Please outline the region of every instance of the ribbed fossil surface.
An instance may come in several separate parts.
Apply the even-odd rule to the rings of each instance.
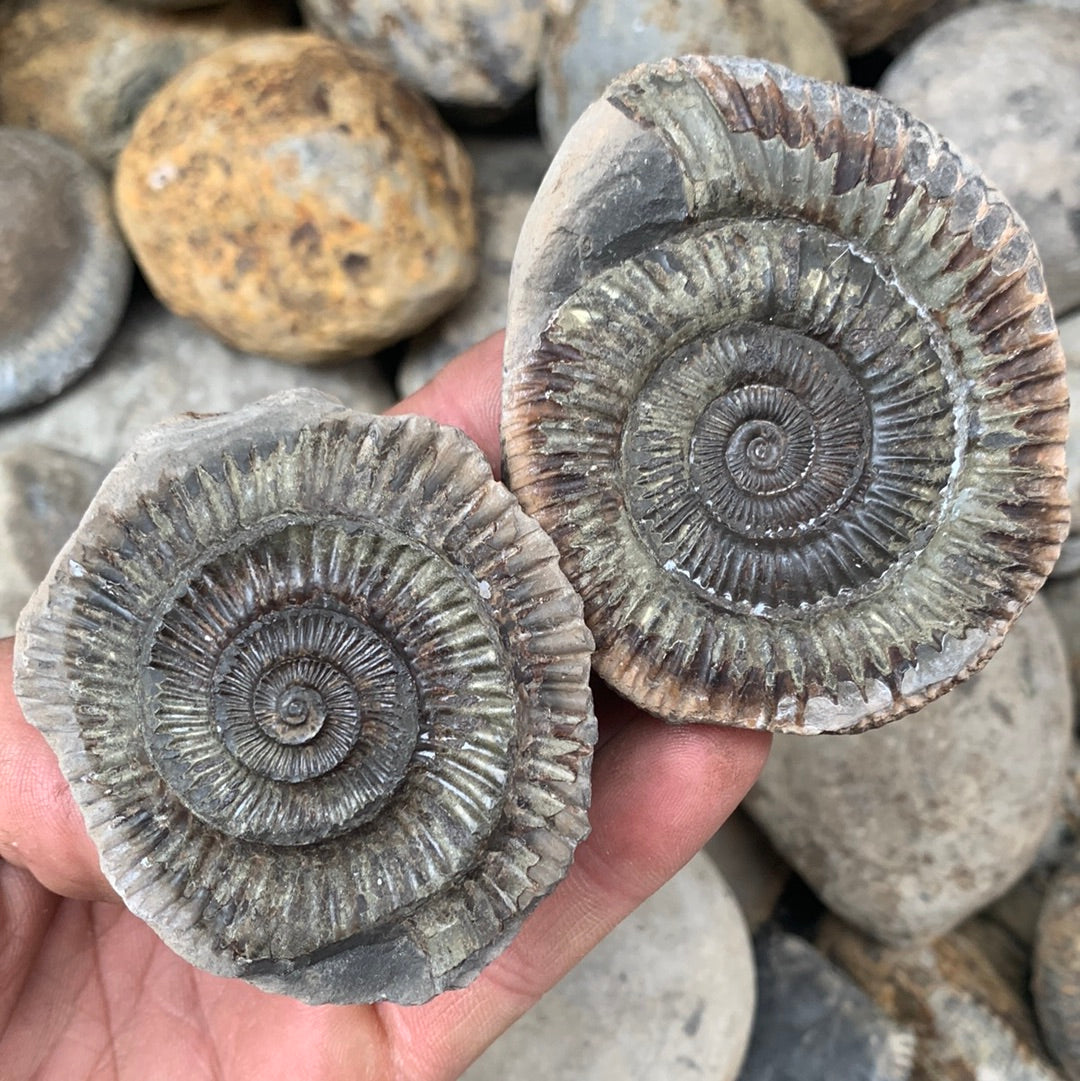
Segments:
[[[107,875],[127,904],[183,956],[207,969],[310,1001],[421,1001],[468,980],[507,943],[525,913],[566,873],[575,844],[585,835],[589,766],[595,726],[587,684],[591,641],[552,545],[490,473],[480,453],[458,432],[422,419],[365,417],[306,390],[279,395],[230,415],[182,418],[148,433],[114,472],[19,621],[15,686],[26,715],[50,739],[83,810]]]
[[[502,433],[508,483],[557,543],[597,641],[597,670],[636,703],[671,720],[717,722],[804,732],[858,730],[888,721],[932,699],[983,663],[1052,565],[1067,527],[1063,448],[1066,426],[1064,364],[1032,240],[1003,197],[925,126],[874,94],[803,78],[761,60],[689,57],[640,66],[614,82],[566,139],[529,214],[515,258],[508,325]]]

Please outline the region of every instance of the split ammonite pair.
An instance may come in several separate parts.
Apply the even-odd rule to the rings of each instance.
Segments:
[[[503,417],[506,478],[530,519],[462,435],[423,420],[362,417],[315,393],[281,395],[227,417],[183,418],[150,433],[114,472],[20,621],[16,680],[23,709],[55,747],[116,890],[179,953],[202,967],[313,1001],[421,1000],[472,979],[566,871],[586,824],[594,726],[588,687],[590,664],[629,699],[666,718],[808,732],[860,731],[920,706],[981,665],[1049,571],[1066,530],[1064,365],[1032,241],[1004,199],[923,125],[871,93],[810,81],[758,60],[684,58],[641,67],[618,79],[568,136],[540,191],[519,243],[510,298]]]

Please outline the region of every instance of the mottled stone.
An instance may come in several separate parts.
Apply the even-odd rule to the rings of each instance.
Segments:
[[[25,443],[0,452],[0,638],[13,634],[18,614],[47,572],[53,559],[74,530],[105,474],[105,468],[83,458],[41,444]]]
[[[1050,882],[1038,927],[1034,953],[1032,989],[1041,1030],[1049,1047],[1071,1081],[1080,1080],[1080,850],[1075,850]]]
[[[738,1081],[909,1081],[915,1041],[910,1030],[893,1022],[852,981],[805,940],[767,926],[755,939],[755,956],[758,987],[758,1002],[749,1049]]]
[[[1080,303],[1080,155],[1076,151],[1080,129],[1080,13],[1029,4],[996,3],[964,11],[933,26],[888,68],[878,86],[879,91],[940,131],[961,152],[969,156],[1000,187],[1029,227],[1042,258],[1048,291],[1059,315]]]
[[[1042,594],[1054,617],[1064,643],[1072,678],[1075,704],[1080,705],[1080,576],[1071,575],[1062,577],[1052,577],[1043,589]]]
[[[883,44],[885,49],[895,54],[903,51],[918,37],[935,24],[960,11],[990,3],[999,4],[1002,0],[934,0],[929,7],[907,22]],[[1080,0],[1010,0],[1018,4],[1036,4],[1040,6],[1051,7],[1080,12]]]
[[[742,55],[771,59],[805,75],[842,82],[846,80],[846,66],[828,29],[801,0],[660,0],[580,0],[564,16],[552,19],[541,60],[538,99],[539,121],[544,142],[552,152],[560,145],[569,128],[590,103],[600,97],[610,79],[639,63],[685,54]]]
[[[900,942],[937,936],[1006,891],[1029,867],[1057,811],[1067,768],[1072,721],[1071,694],[1064,651],[1046,606],[1036,597],[984,670],[903,724],[868,732],[857,739],[775,739],[769,762],[745,805],[778,847],[830,908],[884,942]]]
[[[445,105],[495,115],[518,102],[535,85],[545,6],[540,0],[300,0],[306,21],[314,28],[347,43],[369,47],[429,97]]]
[[[128,299],[132,270],[131,261],[112,216],[107,189],[98,173],[74,151],[46,133],[0,127],[0,413],[18,410],[56,395],[92,365],[119,323]]]
[[[746,1048],[754,1007],[754,973],[750,939],[733,895],[707,857],[700,855],[633,913],[487,1051],[463,1076],[463,1081],[534,1081],[537,1077],[579,1081],[685,1081],[707,1078],[711,1081],[735,1081]]]
[[[791,874],[789,866],[779,855],[764,834],[744,812],[736,811],[706,844],[705,851],[714,861],[735,895],[751,932],[755,932],[771,916]]]
[[[280,0],[236,0],[208,9],[179,14],[149,11],[105,0],[19,0],[0,32],[0,119],[13,125],[39,128],[66,140],[99,167],[111,171],[139,113],[155,92],[187,63],[242,35],[286,24],[286,5]]]
[[[822,926],[816,942],[894,1021],[911,1026],[917,1036],[913,1081],[1060,1081],[1060,1077],[1041,1045],[1030,1009],[970,935],[955,932],[927,945],[902,949],[882,946],[830,916]]]
[[[196,318],[237,348],[303,362],[367,354],[421,329],[463,296],[476,272],[472,169],[463,148],[428,104],[372,56],[309,33],[256,36],[223,48],[193,63],[156,96],[139,120],[117,166],[117,213],[136,257],[156,294],[176,313]]]
[[[194,324],[169,313],[148,295],[137,296],[125,322],[92,371],[62,396],[33,411],[11,419],[0,426],[0,449],[15,448],[27,442],[46,443],[111,466],[143,430],[176,414],[226,412],[275,391],[313,386],[364,412],[378,412],[391,405],[393,397],[381,375],[363,366],[305,369],[262,357],[237,353]]]
[[[939,0],[810,0],[811,6],[817,10],[833,30],[842,47],[850,54],[864,53],[881,43]]]
[[[410,342],[397,376],[397,389],[402,398],[414,392],[431,379],[454,356],[505,326],[507,301],[511,263],[521,227],[550,158],[539,142],[533,139],[476,139],[465,142],[475,168],[480,250],[480,271],[461,304]]]

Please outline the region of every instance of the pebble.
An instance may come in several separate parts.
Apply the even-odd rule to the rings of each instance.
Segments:
[[[772,916],[791,875],[790,868],[773,847],[765,835],[743,811],[737,809],[707,843],[704,850],[721,872],[736,898],[751,933],[755,932]]]
[[[53,559],[74,531],[105,475],[106,469],[98,464],[49,446],[26,443],[0,452],[0,567],[4,568],[0,582],[0,638],[13,634],[18,615],[39,583],[45,578]]]
[[[883,942],[900,943],[938,936],[1005,892],[1029,867],[1056,814],[1067,770],[1072,724],[1071,694],[1064,650],[1045,604],[1036,596],[984,670],[916,714],[859,736],[777,737],[762,776],[744,804],[786,858],[832,910]]]
[[[1061,554],[1052,574],[1054,578],[1074,576],[1080,569],[1080,409],[1077,405],[1080,401],[1080,311],[1057,321],[1062,345],[1067,361],[1067,376],[1070,401],[1070,428],[1066,444],[1066,463],[1068,475],[1068,487],[1071,503],[1071,522],[1070,533],[1063,546]]]
[[[841,45],[849,55],[864,53],[880,44],[923,12],[943,0],[810,0],[812,7],[816,9],[832,29]]]
[[[276,391],[312,386],[336,397],[353,409],[376,413],[393,403],[392,393],[381,376],[365,366],[308,369],[234,351],[194,324],[170,313],[140,290],[123,325],[93,370],[66,393],[41,407],[0,424],[0,451],[32,441],[52,445],[111,467],[127,451],[137,434],[160,421],[184,412],[209,413],[231,411]]]
[[[738,1081],[909,1081],[916,1043],[911,1030],[890,1020],[873,1001],[842,972],[804,939],[767,926],[755,938],[758,1002],[750,1044]]]
[[[685,54],[738,54],[774,60],[804,75],[846,82],[846,65],[826,25],[800,0],[583,0],[558,18],[552,19],[541,60],[538,96],[539,127],[546,146],[553,154],[576,119],[616,75],[640,63]]]
[[[572,1081],[735,1081],[746,1049],[754,1007],[754,971],[750,938],[734,897],[709,859],[698,853],[685,868],[626,919],[467,1070],[461,1081],[535,1081],[538,1077]]]
[[[966,154],[998,185],[1028,225],[1042,257],[1049,294],[1056,312],[1061,316],[1080,303],[1080,136],[1080,13],[1031,4],[996,3],[960,12],[928,29],[885,71],[877,90],[941,132],[961,152]]]
[[[537,0],[301,0],[301,9],[309,26],[344,42],[369,48],[411,83],[439,103],[493,118],[519,102],[536,83],[545,5]]]
[[[521,226],[549,162],[548,154],[537,139],[468,139],[465,144],[474,165],[480,246],[480,267],[477,279],[460,304],[409,343],[395,381],[399,395],[405,398],[429,381],[452,358],[505,326],[511,264]]]
[[[1061,1076],[1047,1058],[1026,1003],[969,935],[956,932],[923,946],[903,949],[884,947],[830,916],[818,931],[817,944],[828,957],[845,969],[862,989],[896,1022],[911,1026],[916,1035],[914,1078],[936,1081],[1061,1081]]]
[[[1032,988],[1041,1030],[1050,1049],[1063,1068],[1070,1081],[1080,1081],[1080,849],[1077,849],[1059,870],[1050,883],[1039,920],[1034,955]]]
[[[476,242],[471,167],[464,149],[428,103],[372,57],[311,33],[260,35],[228,45],[186,67],[144,110],[118,163],[115,190],[118,217],[137,260],[155,293],[177,314],[194,317],[236,348],[305,363],[369,354],[423,328],[462,297],[476,274]]]
[[[146,10],[107,0],[36,0],[32,4],[23,0],[0,30],[0,117],[4,123],[42,129],[63,139],[100,168],[111,171],[139,113],[154,93],[184,65],[231,40],[261,29],[286,25],[287,9],[282,0],[233,0],[225,5],[183,14]]]
[[[107,189],[98,173],[75,152],[46,133],[0,127],[0,412],[12,412],[56,395],[92,365],[121,320],[129,295],[132,272],[131,261],[112,216]]]

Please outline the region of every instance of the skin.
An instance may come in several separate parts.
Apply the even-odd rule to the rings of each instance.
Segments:
[[[578,849],[570,874],[534,911],[511,946],[466,989],[443,994],[424,1006],[309,1006],[196,970],[178,958],[121,905],[100,871],[95,851],[55,759],[41,735],[24,721],[11,689],[11,639],[0,642],[0,1071],[5,1081],[87,1081],[311,1078],[315,1081],[429,1081],[454,1078],[619,922],[685,864],[735,808],[762,768],[770,740],[764,733],[714,727],[667,727],[597,686],[601,737],[593,770],[592,834]],[[463,353],[429,385],[391,410],[424,414],[464,429],[497,464],[501,336]]]

